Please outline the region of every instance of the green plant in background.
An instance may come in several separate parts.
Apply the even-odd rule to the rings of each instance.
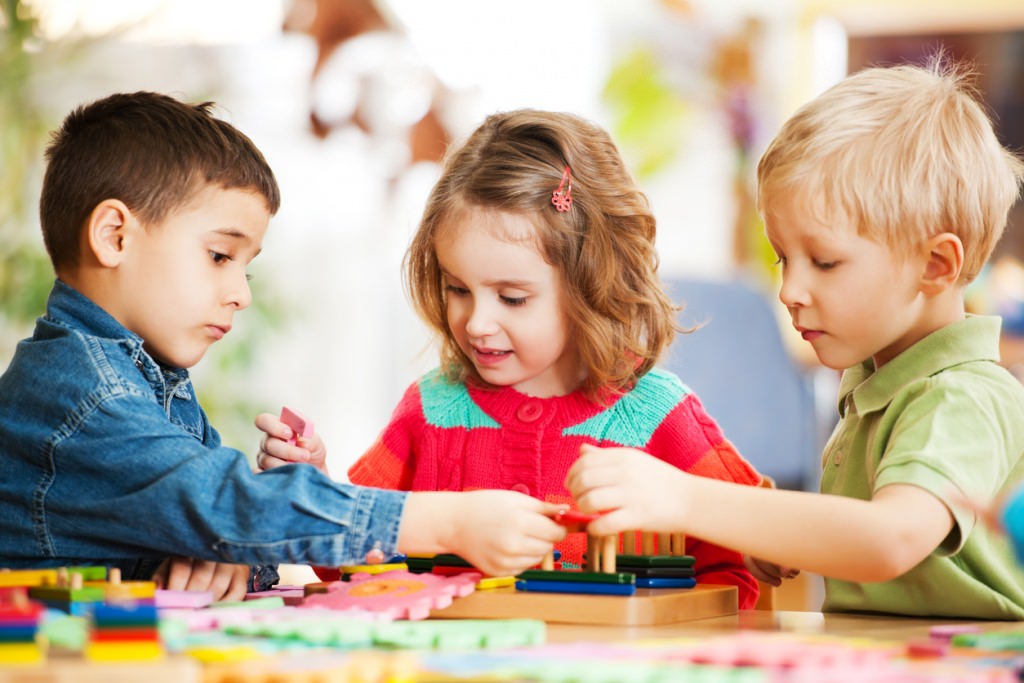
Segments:
[[[42,154],[50,131],[58,126],[66,111],[51,111],[38,94],[43,82],[52,87],[63,79],[73,79],[73,64],[100,39],[86,38],[47,41],[41,36],[37,17],[33,14],[31,4],[15,0],[0,0],[0,179],[0,372],[8,365],[18,340],[30,335],[36,318],[44,312],[46,299],[55,277],[44,249],[38,223],[37,205],[43,170]],[[264,339],[283,324],[288,303],[272,295],[266,279],[254,281],[253,303],[229,338],[216,345],[201,365],[200,399],[213,424],[217,426],[225,443],[255,454],[257,434],[252,422],[257,412],[275,404],[259,395],[259,388],[246,381],[253,373],[255,340]],[[207,94],[198,99],[217,99]]]
[[[614,131],[616,138],[635,162],[637,175],[642,178],[656,173],[679,156],[683,144],[690,107],[678,91],[670,85],[664,75],[664,68],[650,48],[637,48],[616,62],[605,86],[604,97],[611,107],[615,118]]]
[[[13,341],[24,336],[41,310],[52,281],[52,270],[35,227],[37,189],[41,168],[41,150],[55,119],[33,97],[31,82],[42,55],[36,20],[18,0],[4,0],[0,27],[0,164],[0,249],[0,329],[5,330],[2,335],[4,366],[13,351]]]

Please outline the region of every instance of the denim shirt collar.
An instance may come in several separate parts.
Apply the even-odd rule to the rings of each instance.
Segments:
[[[105,310],[83,294],[58,278],[47,300],[47,319],[54,323],[78,330],[88,335],[115,341],[125,349],[127,354],[157,395],[166,411],[173,396],[188,399],[190,378],[187,369],[162,366],[145,351],[143,339],[126,328]]]

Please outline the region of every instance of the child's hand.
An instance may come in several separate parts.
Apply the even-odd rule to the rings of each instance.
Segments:
[[[599,537],[632,530],[659,532],[672,532],[685,531],[686,516],[689,510],[687,488],[692,477],[673,466],[651,455],[629,448],[600,448],[584,444],[580,450],[581,455],[569,470],[565,484],[582,511],[610,511],[588,525],[588,533]]]
[[[743,555],[744,563],[746,567],[754,577],[760,581],[777,587],[781,585],[783,579],[792,579],[799,575],[799,570],[774,564],[748,555]]]
[[[552,516],[565,506],[546,503],[520,493],[511,491],[481,490],[469,492],[423,492],[410,494],[405,507],[399,532],[399,549],[403,552],[444,552],[455,553],[488,575],[497,576],[515,575],[539,563],[566,534],[565,528],[553,521]]]
[[[326,463],[326,447],[321,437],[317,433],[305,438],[299,436],[277,416],[269,413],[262,413],[255,419],[255,426],[263,432],[264,436],[261,440],[259,453],[256,459],[256,463],[260,470],[267,470],[291,463],[304,463],[312,465],[330,477]],[[288,440],[296,436],[298,440],[296,445],[289,444]]]
[[[158,588],[168,590],[209,591],[215,601],[239,601],[245,598],[250,570],[249,566],[199,560],[183,557],[171,557],[163,562],[152,577]]]

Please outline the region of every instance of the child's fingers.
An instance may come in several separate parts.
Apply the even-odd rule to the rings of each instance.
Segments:
[[[223,601],[240,601],[244,600],[248,589],[249,567],[245,566],[243,567],[236,567],[236,571],[234,572],[232,581],[223,597]]]
[[[604,485],[590,488],[576,497],[577,505],[581,511],[591,513],[622,508],[624,503],[623,493],[619,487],[612,485]]]
[[[212,574],[208,585],[206,589],[210,592],[214,601],[219,601],[228,599],[228,595],[232,587],[233,573],[233,565],[221,565]]]
[[[269,436],[264,436],[260,443],[260,450],[257,456],[257,465],[262,471],[293,462],[309,462],[311,455],[309,450],[297,446],[293,446],[282,440]]]
[[[269,413],[260,413],[255,420],[255,426],[266,435],[287,441],[295,436],[294,431],[277,416]]]
[[[168,568],[166,574],[166,589],[180,591],[187,590],[188,583],[192,572],[192,562],[190,558],[174,557],[167,561]]]
[[[194,560],[192,564],[191,574],[185,589],[191,591],[208,591],[213,583],[216,573],[217,567],[217,563],[209,561]]]
[[[215,563],[214,570],[207,590],[211,592],[215,601],[243,600],[246,594],[249,566],[221,563]]]
[[[617,534],[627,530],[642,528],[639,525],[630,521],[630,516],[625,510],[606,508],[594,508],[599,509],[611,510],[597,519],[589,523],[587,527],[587,534],[594,536],[605,536]]]
[[[547,502],[541,502],[540,513],[546,516],[551,517],[561,512],[571,509],[568,504],[562,504]]]
[[[744,556],[744,563],[749,572],[758,580],[773,586],[777,587],[781,585],[781,572],[778,566],[751,556]]]
[[[265,452],[261,451],[261,453],[257,455],[256,462],[257,466],[260,471],[266,471],[286,465],[293,464],[300,461],[287,460],[273,456]]]
[[[565,486],[578,501],[580,497],[593,489],[616,483],[622,480],[621,455],[606,450],[584,445],[581,449],[581,456],[570,468],[565,480]]]
[[[156,570],[151,578],[157,589],[162,589],[166,588],[166,581],[170,563],[170,559],[163,561]]]

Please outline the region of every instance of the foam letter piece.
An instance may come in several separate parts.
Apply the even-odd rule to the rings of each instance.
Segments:
[[[355,608],[375,612],[380,611],[390,613],[394,618],[415,620],[428,618],[431,609],[445,608],[452,603],[454,597],[462,597],[473,592],[477,581],[481,578],[480,574],[471,572],[449,577],[443,577],[432,574],[414,574],[407,571],[397,570],[374,575],[362,573],[353,574],[348,582],[337,582],[329,587],[327,593],[318,593],[307,596],[303,607],[325,607],[342,610]]]

